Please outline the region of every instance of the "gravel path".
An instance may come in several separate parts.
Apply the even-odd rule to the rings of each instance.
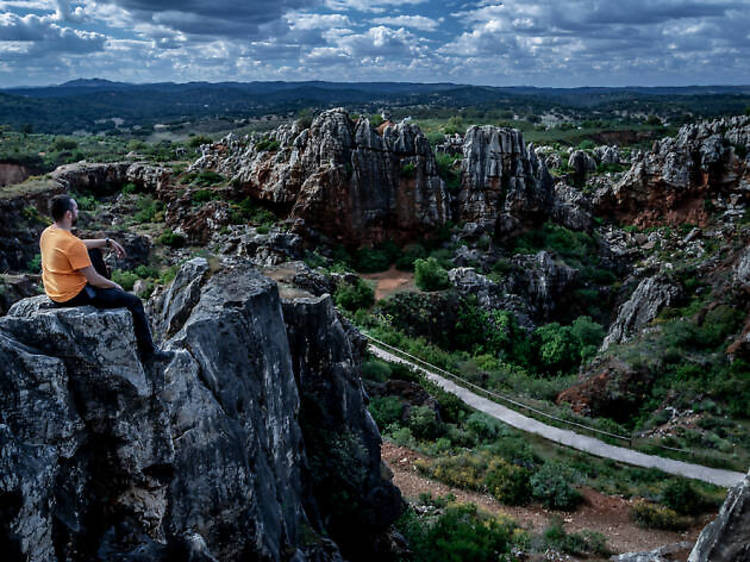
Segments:
[[[727,470],[717,469],[643,453],[626,448],[607,444],[597,439],[568,430],[548,425],[478,395],[439,375],[371,344],[369,348],[374,355],[387,361],[405,364],[422,372],[432,381],[459,398],[468,405],[520,430],[536,434],[554,442],[601,457],[606,458],[636,466],[658,469],[668,473],[702,481],[725,487],[729,487],[743,480],[746,474]]]

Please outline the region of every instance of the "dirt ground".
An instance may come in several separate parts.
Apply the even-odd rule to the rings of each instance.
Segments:
[[[405,272],[397,270],[393,265],[388,271],[361,275],[362,278],[372,281],[376,281],[375,294],[375,299],[380,300],[389,296],[393,293],[415,289],[414,276],[413,272]]]
[[[642,529],[634,524],[629,517],[631,501],[615,496],[607,496],[589,488],[580,489],[586,501],[577,511],[570,513],[553,512],[537,504],[521,507],[504,505],[490,495],[455,488],[422,476],[414,465],[414,461],[424,457],[411,449],[384,442],[381,449],[382,457],[394,473],[393,480],[406,499],[417,499],[420,493],[432,493],[433,497],[453,493],[459,502],[472,502],[481,508],[490,512],[507,514],[528,530],[541,533],[554,515],[562,516],[567,532],[576,532],[586,529],[599,532],[606,536],[609,548],[617,553],[652,550],[662,546],[683,541],[694,542],[703,526],[715,516],[711,514],[690,530],[683,532],[674,532]],[[674,560],[687,560],[689,551],[677,553]]]

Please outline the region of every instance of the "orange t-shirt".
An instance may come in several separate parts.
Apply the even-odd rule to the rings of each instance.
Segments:
[[[87,249],[83,241],[68,231],[57,227],[53,224],[45,229],[41,234],[40,245],[43,284],[47,295],[55,302],[66,302],[79,294],[86,284],[86,278],[79,270],[91,265]]]

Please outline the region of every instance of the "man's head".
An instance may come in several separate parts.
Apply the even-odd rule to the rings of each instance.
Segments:
[[[56,195],[49,201],[49,212],[53,219],[57,223],[65,223],[69,221],[70,226],[75,225],[78,217],[78,206],[74,199],[68,195]]]

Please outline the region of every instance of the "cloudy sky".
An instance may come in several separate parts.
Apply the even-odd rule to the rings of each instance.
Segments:
[[[532,85],[536,86],[750,84],[750,0],[477,0],[244,0],[0,0],[0,87],[54,84],[81,77],[133,82],[291,80],[454,82],[493,85]]]

